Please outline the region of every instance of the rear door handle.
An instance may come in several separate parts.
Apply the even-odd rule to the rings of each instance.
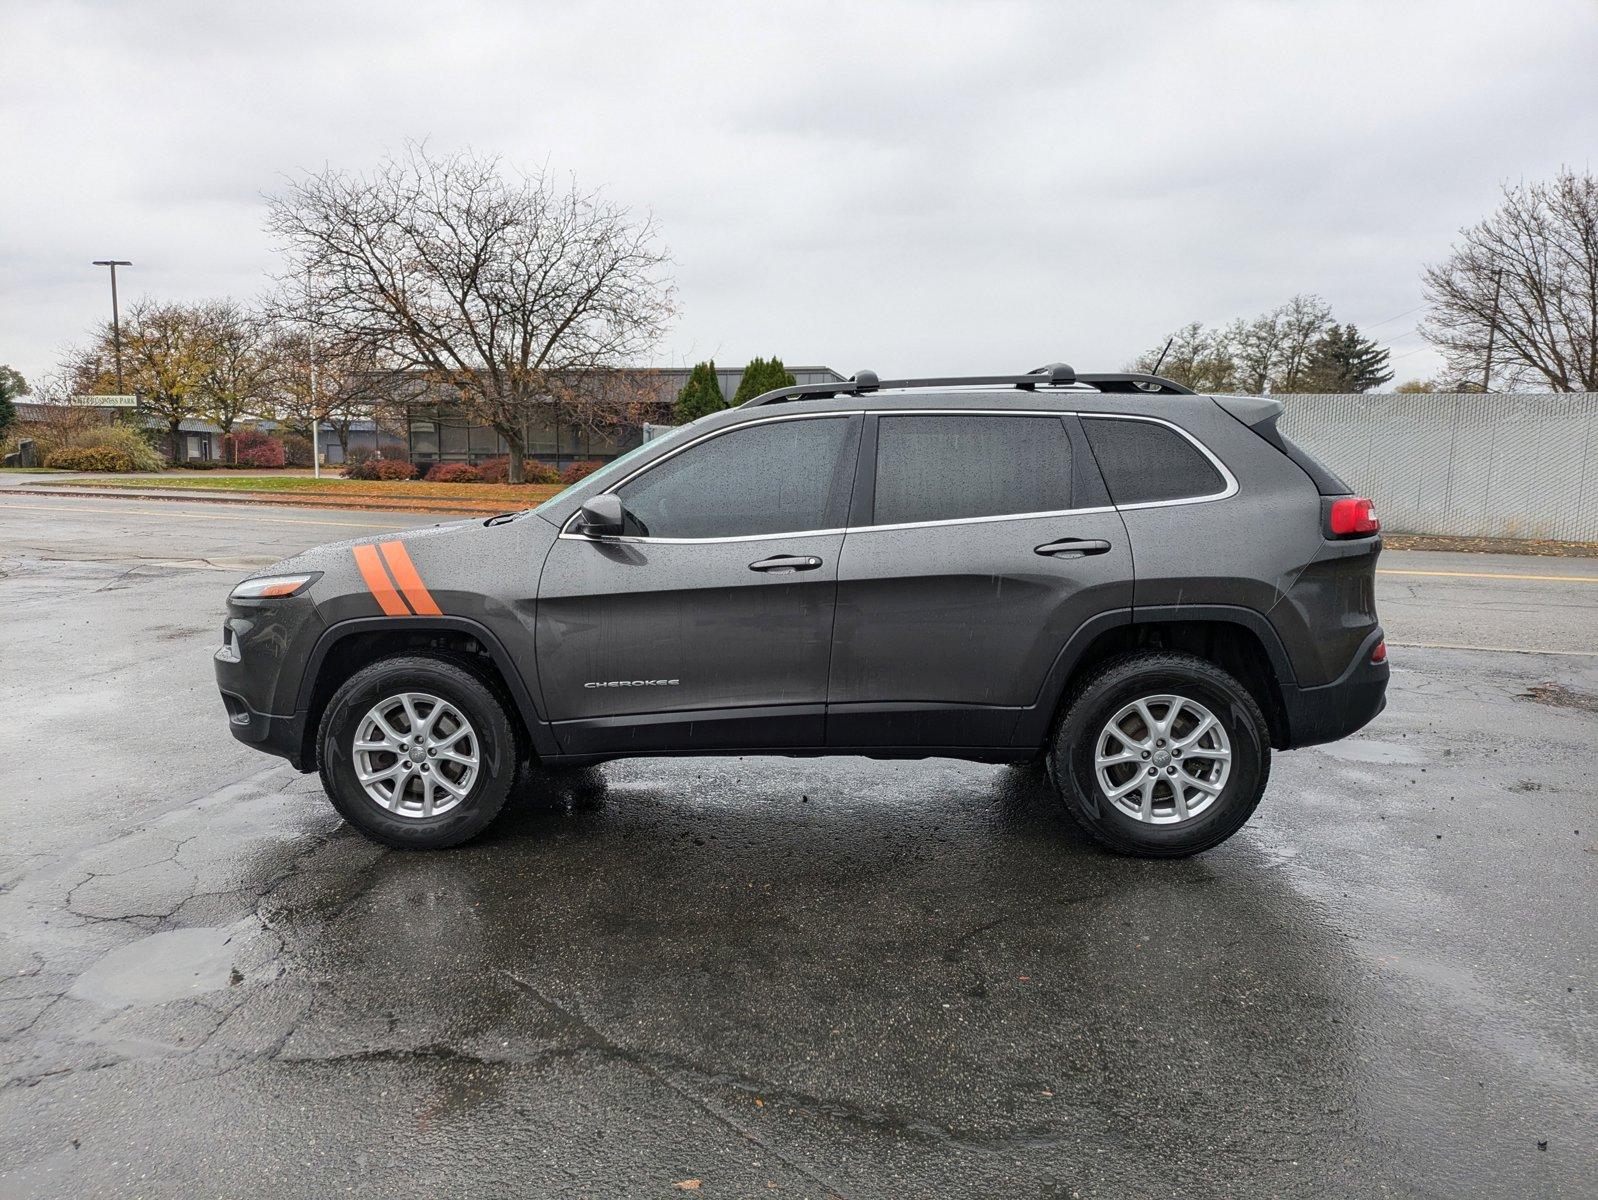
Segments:
[[[748,568],[755,571],[781,573],[813,570],[822,566],[822,558],[811,556],[779,555],[751,563]]]
[[[1109,541],[1093,539],[1073,539],[1067,538],[1037,546],[1034,551],[1038,555],[1066,558],[1072,558],[1107,553],[1111,548]]]

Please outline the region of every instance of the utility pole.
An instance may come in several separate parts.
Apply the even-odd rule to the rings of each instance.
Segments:
[[[113,317],[113,342],[118,394],[126,394],[123,379],[123,369],[120,336],[117,283],[117,267],[133,265],[129,260],[95,260],[91,265],[108,267],[110,271]]]
[[[312,319],[308,324],[307,344],[309,360],[309,380],[311,427],[313,454],[313,478],[320,479],[320,452],[319,433],[321,421],[317,403],[317,389],[318,379],[315,334],[316,330],[315,311],[313,306],[310,313]],[[311,272],[308,266],[307,271],[307,301],[311,302],[312,279]]]
[[[1495,271],[1495,284],[1493,305],[1482,377],[1482,392],[1487,393],[1490,389],[1490,376],[1501,292],[1502,267]]]

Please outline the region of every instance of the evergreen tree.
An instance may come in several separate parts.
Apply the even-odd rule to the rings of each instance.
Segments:
[[[1306,362],[1302,390],[1321,393],[1359,393],[1368,391],[1393,379],[1393,374],[1389,367],[1389,352],[1378,347],[1374,341],[1361,335],[1355,325],[1331,325],[1315,343]]]
[[[31,389],[22,375],[10,366],[0,364],[0,437],[15,422],[16,413],[13,399],[30,394]]]
[[[713,361],[698,363],[692,368],[689,378],[678,394],[674,407],[674,416],[678,423],[685,424],[705,415],[728,407],[720,388]]]
[[[766,392],[795,385],[796,380],[792,373],[787,371],[781,359],[774,357],[768,360],[757,358],[751,360],[745,369],[732,402],[733,406],[737,406]]]

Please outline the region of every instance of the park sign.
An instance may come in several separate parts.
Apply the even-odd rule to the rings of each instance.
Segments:
[[[74,395],[71,399],[72,404],[105,408],[119,408],[132,409],[137,407],[137,398],[133,395]]]

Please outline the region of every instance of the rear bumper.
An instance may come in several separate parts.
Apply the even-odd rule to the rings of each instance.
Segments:
[[[1287,750],[1329,742],[1352,734],[1373,720],[1385,707],[1390,671],[1388,662],[1371,663],[1371,654],[1383,637],[1383,631],[1377,627],[1363,641],[1353,660],[1338,679],[1325,685],[1313,687],[1283,686],[1282,697],[1287,723]]]

